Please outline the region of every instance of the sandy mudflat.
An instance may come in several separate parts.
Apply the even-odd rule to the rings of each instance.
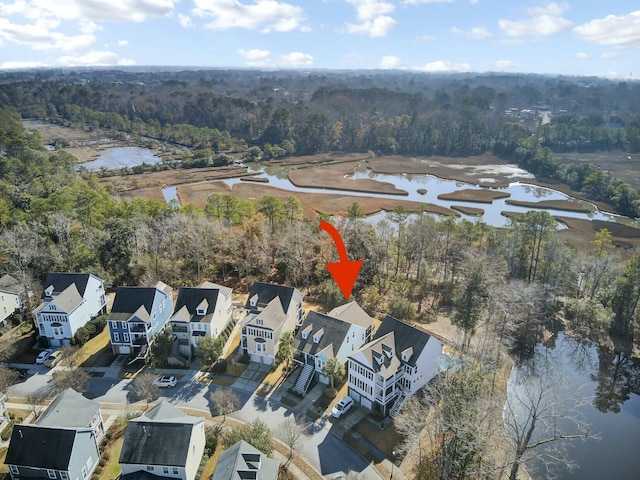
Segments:
[[[484,210],[480,208],[477,208],[459,205],[451,205],[450,209],[457,211],[461,212],[461,213],[472,216],[481,216],[484,214]]]
[[[383,210],[389,211],[400,205],[412,212],[418,212],[422,211],[444,215],[459,215],[450,209],[431,204],[395,199],[385,199],[335,194],[290,192],[282,189],[261,184],[235,184],[232,189],[222,182],[212,182],[178,186],[178,195],[183,203],[190,203],[203,208],[208,196],[213,193],[231,193],[238,198],[256,201],[267,195],[272,195],[283,199],[293,194],[301,200],[305,217],[313,218],[320,213],[332,215],[346,213],[347,209],[353,202],[357,202],[367,215],[377,213]]]
[[[530,202],[514,200],[506,200],[505,203],[510,205],[541,209],[551,209],[560,210],[583,213],[590,213],[591,210],[574,202],[563,200],[545,200],[538,202]]]
[[[463,190],[459,190],[451,193],[438,195],[438,199],[453,201],[461,201],[491,204],[494,200],[511,197],[509,193],[485,189],[478,190],[468,189]]]
[[[344,178],[348,175],[353,173],[359,162],[349,162],[345,163],[333,164],[307,168],[300,168],[289,173],[288,177],[292,184],[299,187],[322,188],[329,188],[338,190],[377,193],[382,193],[396,195],[409,195],[406,191],[396,188],[393,184],[369,179],[354,179]]]

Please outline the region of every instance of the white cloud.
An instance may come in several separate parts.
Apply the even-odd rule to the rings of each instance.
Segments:
[[[237,52],[247,60],[247,66],[267,66],[270,62],[270,57],[271,53],[267,50],[254,49],[248,50],[241,49]]]
[[[187,16],[183,14],[179,13],[178,18],[180,23],[183,28],[193,28],[194,24],[190,17]]]
[[[297,30],[307,31],[308,27],[304,24],[305,18],[303,9],[297,6],[272,0],[258,0],[254,3],[249,5],[241,3],[236,0],[194,0],[195,7],[192,11],[195,16],[214,19],[205,27],[218,30],[234,28],[242,28],[250,30],[258,30],[264,33],[273,31],[282,32]]]
[[[518,21],[514,21],[503,19],[499,19],[498,24],[503,33],[509,37],[524,39],[528,38],[539,39],[553,35],[562,31],[570,27],[572,23],[561,15],[569,9],[568,4],[550,3],[544,7],[531,8],[527,10],[528,18]]]
[[[478,0],[470,0],[469,3],[473,5],[477,4],[478,2]]]
[[[279,62],[280,66],[299,67],[305,66],[309,66],[313,64],[314,60],[312,55],[301,52],[293,52],[286,54],[279,56]]]
[[[424,43],[429,42],[435,40],[436,37],[432,35],[424,34],[422,35],[417,36],[413,39],[418,43]]]
[[[621,49],[634,48],[640,48],[640,10],[624,15],[609,15],[604,18],[596,19],[579,26],[575,27],[573,31],[582,39],[596,44],[610,46]]]
[[[404,62],[399,58],[395,56],[391,55],[386,55],[388,56],[383,56],[380,62],[380,68],[385,69],[401,69],[405,67]]]
[[[439,60],[441,61],[431,62],[422,67],[416,67],[417,70],[428,72],[466,72],[471,70],[471,66],[467,63],[459,63]]]
[[[409,5],[427,4],[436,3],[451,3],[454,1],[452,0],[403,0],[402,4]]]
[[[19,24],[13,23],[5,18],[0,18],[0,38],[13,43],[29,46],[36,50],[55,50],[72,51],[82,48],[86,48],[94,44],[96,38],[92,35],[66,35],[52,30],[58,27],[60,21],[49,19],[41,19],[32,24]]]
[[[0,3],[0,15],[4,15],[8,16],[17,15],[19,14],[24,15],[28,11],[29,7],[24,0],[19,0],[11,4]]]
[[[517,64],[511,60],[500,60],[496,61],[496,67],[499,69],[507,69],[514,68],[518,65]]]
[[[50,65],[43,63],[39,62],[21,61],[7,61],[0,64],[0,69],[13,69],[17,70],[24,69],[29,69],[43,67],[47,67]]]
[[[118,42],[117,40],[117,45],[120,46],[126,46],[130,43],[126,40],[119,40]]]
[[[349,4],[355,8],[357,18],[360,23],[346,23],[347,33],[367,35],[371,37],[385,37],[390,30],[398,25],[398,21],[387,15],[395,11],[395,5],[384,1],[374,0],[344,0]]]
[[[576,54],[576,58],[580,60],[585,60],[589,59],[589,54],[588,54],[584,52],[580,52]]]
[[[472,39],[488,39],[494,37],[486,28],[482,27],[474,27],[469,31],[464,31],[455,27],[452,28],[452,33]]]
[[[141,22],[150,17],[164,16],[172,12],[178,0],[121,0],[117,1],[111,0],[31,0],[31,8],[36,8],[56,18],[67,20],[75,20],[86,19],[94,21],[104,21]]]
[[[622,56],[623,55],[619,52],[606,52],[601,55],[601,58],[605,59],[609,59],[618,58]]]
[[[85,34],[91,35],[97,31],[103,30],[102,29],[102,27],[98,25],[94,22],[90,20],[85,19],[81,19],[78,23],[81,32]]]
[[[57,61],[66,66],[123,66],[132,65],[136,62],[132,60],[119,58],[115,53],[108,51],[90,51],[84,55],[74,56],[61,56]]]

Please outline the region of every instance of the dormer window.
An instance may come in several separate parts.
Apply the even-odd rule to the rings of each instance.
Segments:
[[[390,347],[383,344],[382,349],[385,355],[390,359],[393,357],[393,348]]]
[[[384,361],[384,355],[380,354],[381,353],[374,352],[373,354],[373,358],[376,360],[379,365],[382,365]]]
[[[308,325],[305,329],[303,329],[301,333],[302,339],[308,339],[309,335],[311,332],[313,328],[313,326],[312,325]]]
[[[402,351],[401,356],[401,357],[404,362],[408,362],[412,355],[413,355],[413,351],[412,347],[410,347]]]
[[[314,334],[313,338],[313,342],[317,344],[318,344],[322,337],[324,333],[324,329],[320,329],[319,331]]]
[[[196,311],[196,315],[202,316],[205,315],[208,308],[208,303],[206,299],[205,299],[197,306]]]
[[[44,291],[44,294],[46,298],[52,298],[53,293],[54,289],[53,285],[49,285]]]
[[[256,294],[249,299],[249,303],[251,307],[256,307],[257,305],[258,299],[258,295]]]

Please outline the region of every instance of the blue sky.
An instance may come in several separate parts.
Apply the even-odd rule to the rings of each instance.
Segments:
[[[638,79],[640,74],[640,3],[636,0],[574,0],[562,3],[537,0],[124,0],[0,0],[0,69],[43,66],[126,65],[153,65],[239,68],[362,69],[390,68],[432,72],[491,71],[600,76],[621,79]]]

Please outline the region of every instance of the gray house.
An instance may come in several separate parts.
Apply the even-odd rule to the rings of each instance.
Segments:
[[[74,390],[69,388],[57,396],[38,419],[34,424],[44,426],[68,428],[89,428],[94,431],[96,442],[99,444],[105,434],[105,429],[99,402],[90,400]]]
[[[241,440],[233,445],[222,453],[219,458],[214,474],[211,480],[236,480],[245,479],[268,480],[277,480],[279,467],[279,462],[268,457],[264,454],[245,441]]]
[[[14,426],[9,446],[4,463],[8,466],[12,480],[31,478],[59,480],[84,480],[90,477],[98,463],[100,456],[94,433],[91,429],[69,428],[58,428],[39,425],[29,425],[19,424]]]
[[[204,451],[205,441],[204,422],[203,418],[186,415],[177,408],[166,401],[162,401],[139,417],[129,421],[127,427],[119,461],[122,471],[121,480],[140,479],[145,473],[161,477],[185,480],[194,480]]]

